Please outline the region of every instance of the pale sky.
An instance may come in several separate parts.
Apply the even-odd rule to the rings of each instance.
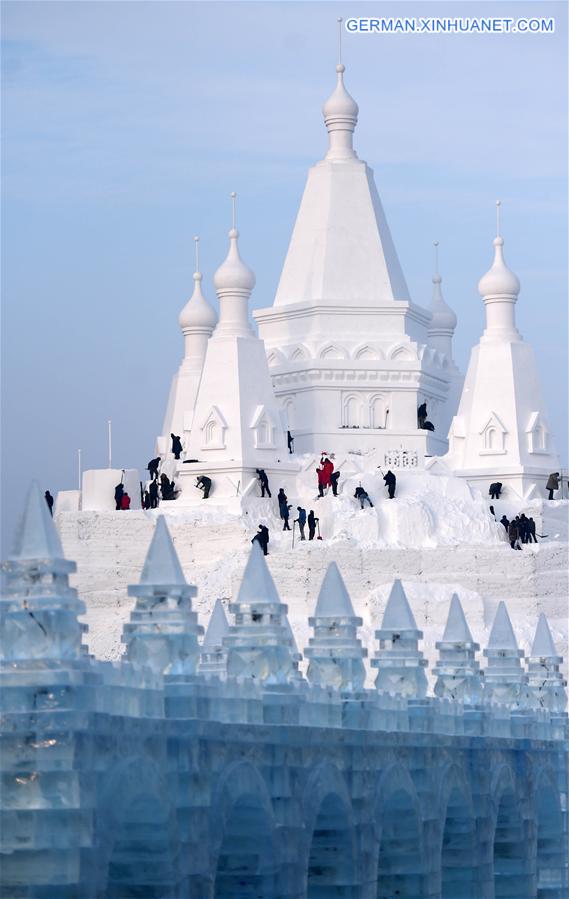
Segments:
[[[550,418],[564,466],[567,462],[567,12],[565,2],[328,3],[66,2],[3,2],[2,215],[2,415],[4,552],[31,477],[53,492],[76,487],[77,449],[81,447],[84,469],[106,466],[107,418],[113,419],[114,464],[144,469],[161,428],[170,382],[184,350],[176,318],[193,288],[193,234],[200,234],[204,293],[213,302],[212,274],[226,255],[231,190],[238,191],[241,254],[258,276],[252,307],[271,305],[309,166],[323,157],[327,140],[320,107],[335,85],[337,15],[555,16],[554,35],[343,35],[346,84],[361,108],[354,147],[372,167],[414,302],[430,304],[433,240],[439,240],[444,295],[459,317],[454,354],[463,372],[484,324],[476,282],[491,264],[496,198],[502,199],[505,258],[522,282],[516,317],[521,333],[535,346]]]

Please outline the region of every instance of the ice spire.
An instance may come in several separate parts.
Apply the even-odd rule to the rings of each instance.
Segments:
[[[238,243],[239,233],[236,226],[236,193],[232,192],[231,196],[232,204],[232,227],[229,233],[230,246],[225,260],[215,273],[213,279],[220,305],[220,314],[219,321],[214,333],[215,338],[229,335],[246,336],[252,336],[253,332],[249,324],[248,309],[249,298],[256,282],[255,275],[242,260],[239,253]]]
[[[124,626],[122,639],[127,648],[126,657],[134,664],[167,675],[194,675],[199,655],[198,637],[204,630],[197,622],[197,615],[192,609],[191,599],[197,594],[196,588],[187,584],[164,517],[160,515],[148,550],[139,584],[128,586],[128,595],[136,597],[136,603],[129,620]]]
[[[218,597],[213,608],[201,650],[200,666],[199,667],[200,673],[225,676],[227,668],[227,653],[224,645],[224,639],[229,633],[229,626],[221,600]]]
[[[396,579],[393,584],[384,614],[381,628],[374,633],[379,642],[379,649],[370,665],[378,669],[375,685],[379,691],[403,695],[412,698],[421,698],[426,695],[427,683],[424,667],[428,666],[417,646],[424,633],[418,629],[406,595],[400,580]]]
[[[287,606],[281,602],[260,547],[255,542],[251,550],[236,601],[230,605],[230,612],[235,615],[235,622],[224,639],[224,645],[228,651],[228,674],[232,676],[250,677],[266,685],[281,685],[294,678],[293,648],[289,629],[286,622]]]
[[[542,612],[539,618],[531,651],[528,661],[528,679],[530,692],[533,704],[559,714],[563,713],[567,705],[567,694],[565,688],[567,684],[559,669],[564,659],[557,652],[546,617]]]
[[[521,666],[521,660],[525,654],[519,648],[505,604],[502,600],[498,606],[489,638],[488,645],[483,654],[487,659],[487,666],[484,673],[484,697],[491,702],[517,707],[525,707],[528,702],[527,678]]]
[[[499,213],[501,201],[496,202],[497,214],[497,235],[493,242],[495,251],[493,264],[489,270],[479,281],[478,290],[484,301],[486,313],[486,328],[484,332],[484,338],[501,339],[507,341],[520,338],[515,323],[515,305],[520,289],[520,283],[517,277],[506,265],[503,254],[504,241],[500,234],[500,226]]]
[[[433,672],[437,677],[434,691],[436,696],[473,704],[479,701],[481,693],[481,674],[475,656],[480,647],[473,639],[458,596],[453,593],[446,625],[442,640],[435,644],[439,654],[439,661]]]
[[[339,43],[338,62],[336,66],[337,82],[335,89],[323,106],[323,113],[326,126],[329,136],[329,147],[326,158],[335,160],[352,159],[357,156],[353,148],[353,133],[356,127],[359,109],[357,104],[345,88],[344,77],[345,67],[341,60],[341,39],[342,19],[338,18],[339,30]]]
[[[86,627],[79,622],[78,615],[85,613],[85,606],[77,597],[76,591],[69,586],[68,575],[76,569],[75,563],[65,559],[59,538],[48,510],[44,496],[37,482],[33,482],[28,493],[22,518],[17,528],[12,552],[2,566],[2,592],[0,598],[0,663],[18,666],[26,662],[40,660],[57,666],[63,662],[77,660],[81,654],[81,636]]]
[[[327,570],[319,594],[314,616],[309,618],[309,624],[314,630],[314,637],[310,638],[308,647],[305,651],[305,656],[309,661],[307,677],[311,683],[326,687],[332,687],[342,690],[358,690],[362,688],[365,680],[365,668],[362,660],[367,656],[367,651],[362,648],[361,642],[357,637],[357,628],[362,625],[362,619],[355,615],[352,603],[336,563],[332,561]]]

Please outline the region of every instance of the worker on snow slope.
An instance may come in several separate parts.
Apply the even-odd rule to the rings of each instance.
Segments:
[[[252,538],[251,543],[253,544],[258,543],[262,550],[264,556],[268,555],[269,529],[265,526],[260,524],[258,527],[258,533]]]
[[[261,491],[261,497],[265,498],[265,491],[270,499],[271,497],[271,493],[269,488],[269,484],[268,477],[263,469],[255,469],[260,483]]]
[[[559,472],[549,474],[548,480],[546,484],[546,488],[549,492],[548,500],[553,500],[553,492],[559,489]]]
[[[365,509],[364,508],[364,503],[366,500],[369,504],[369,506],[373,508],[373,504],[367,492],[360,485],[356,489],[354,495],[355,499],[359,499],[361,510]]]
[[[176,460],[180,460],[180,456],[183,451],[183,447],[179,436],[171,433],[172,446],[171,450]]]
[[[298,523],[301,537],[300,538],[303,542],[305,539],[305,528],[307,517],[306,510],[300,506],[297,507],[298,517],[295,521],[295,523]]]
[[[396,477],[394,473],[390,470],[383,477],[384,482],[388,489],[388,495],[390,499],[395,497],[395,493],[396,485]]]

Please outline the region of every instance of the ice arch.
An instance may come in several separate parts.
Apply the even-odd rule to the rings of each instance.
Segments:
[[[494,899],[510,899],[514,896],[518,899],[533,899],[535,895],[535,885],[528,869],[528,848],[522,814],[512,775],[506,768],[500,774],[499,785],[495,792],[495,805],[496,813],[493,844]]]
[[[377,879],[377,899],[392,899],[399,896],[409,899],[423,899],[426,894],[423,860],[421,825],[419,805],[411,778],[399,765],[385,772],[380,785],[377,812],[378,829],[380,834]]]
[[[475,823],[470,805],[464,793],[457,786],[453,786],[448,797],[441,847],[441,899],[463,899],[463,897],[474,897],[476,893],[477,860],[475,854]]]
[[[537,876],[537,899],[563,899],[569,894],[568,873],[564,863],[561,835],[563,830],[559,793],[551,783],[544,778],[539,782],[536,799],[537,831],[537,854],[536,858]]]
[[[237,763],[230,766],[222,777],[212,804],[211,831],[216,845],[213,895],[214,899],[257,899],[276,895],[276,870],[274,824],[271,805],[264,781],[255,768],[247,763]]]
[[[339,771],[333,765],[321,765],[313,772],[305,789],[306,826],[309,837],[306,873],[306,899],[330,899],[335,896],[344,899],[359,899],[361,891],[357,881],[355,859],[355,837],[350,798],[344,781]]]

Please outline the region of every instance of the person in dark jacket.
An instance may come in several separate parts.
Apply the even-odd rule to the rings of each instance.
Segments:
[[[546,484],[546,488],[549,492],[548,500],[553,500],[553,492],[559,489],[559,472],[549,474],[548,480]]]
[[[396,486],[396,477],[394,473],[390,470],[383,477],[384,482],[388,489],[388,494],[389,498],[394,498],[395,494]]]
[[[506,531],[507,534],[508,532],[510,523],[505,514],[504,514],[500,520],[500,522],[504,527]]]
[[[121,509],[121,503],[124,492],[124,487],[122,481],[115,487],[114,495],[116,507],[116,511]]]
[[[268,477],[263,469],[255,469],[260,483],[261,491],[261,497],[264,498],[266,492],[270,499],[271,497],[271,493],[269,488],[269,484]]]
[[[417,408],[417,413],[418,425],[419,429],[423,429],[425,422],[427,418],[427,405],[425,401]]]
[[[520,538],[518,520],[517,518],[510,522],[508,533],[511,548],[517,550],[521,550],[521,546],[519,544],[519,536]]]
[[[287,430],[287,443],[289,454],[293,454],[294,452],[294,438],[291,434],[290,430]]]
[[[369,504],[369,506],[373,508],[373,504],[367,492],[361,486],[357,486],[353,497],[359,500],[361,509],[364,510],[364,503],[366,500]]]
[[[51,517],[53,517],[53,509],[54,501],[53,497],[49,491],[50,490],[46,490],[44,494],[47,506],[48,506]]]
[[[156,479],[151,481],[148,491],[148,495],[151,509],[154,509],[158,507],[159,495],[159,491],[158,482]]]
[[[536,524],[534,519],[531,516],[528,520],[527,528],[528,534],[528,542],[530,543],[534,542],[537,543],[536,530]]]
[[[144,490],[142,500],[142,508],[145,510],[149,510],[151,507],[151,502],[149,490]]]
[[[502,482],[495,482],[490,485],[489,490],[489,494],[491,499],[499,499],[501,494],[502,486]]]
[[[283,488],[280,488],[278,495],[279,510],[280,518],[284,521],[283,530],[290,530],[289,521],[289,514],[291,506],[288,505],[287,497],[285,493]]]
[[[131,502],[129,494],[127,492],[123,492],[121,499],[120,509],[123,510],[129,510],[130,508],[130,502]]]
[[[252,538],[251,543],[258,543],[262,550],[264,556],[268,555],[269,531],[267,527],[263,525],[258,525],[258,533]]]
[[[336,496],[338,495],[338,483],[340,475],[340,471],[334,471],[330,476],[330,483],[332,487],[333,495]]]
[[[520,537],[522,544],[526,544],[528,541],[528,519],[523,512],[519,517],[519,525]]]
[[[150,460],[147,466],[147,469],[149,473],[149,477],[152,479],[156,479],[158,476],[158,471],[161,459],[161,457],[159,456]]]
[[[298,517],[295,522],[299,524],[300,538],[303,542],[305,539],[305,528],[307,517],[306,510],[301,507],[297,507]]]
[[[203,498],[206,499],[209,497],[210,489],[211,491],[212,482],[211,478],[205,475],[198,477],[195,486],[203,491]]]
[[[493,505],[490,505],[489,509],[490,513],[495,520],[495,510]]]
[[[313,540],[315,536],[317,524],[318,524],[319,520],[314,514],[314,510],[310,510],[307,519],[309,531],[309,541]]]
[[[181,442],[180,437],[171,433],[172,446],[171,450],[176,460],[179,460],[180,456],[183,451],[182,443]]]

